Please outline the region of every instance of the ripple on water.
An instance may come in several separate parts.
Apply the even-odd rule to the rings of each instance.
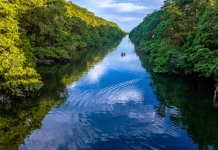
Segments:
[[[124,104],[130,101],[134,101],[135,103],[139,103],[143,101],[143,97],[137,89],[134,84],[145,79],[147,79],[147,77],[145,78],[141,78],[128,81],[120,83],[120,84],[109,86],[97,92],[90,96],[87,95],[90,94],[90,91],[87,91],[83,92],[83,97],[92,97],[88,99],[76,99],[74,98],[75,101],[73,101],[75,107],[85,108],[94,106],[99,105],[106,104],[109,106],[119,103],[123,103]]]
[[[163,89],[151,88],[152,84],[147,81],[149,77],[141,78],[140,77],[150,75],[141,67],[141,63],[136,56],[132,54],[133,46],[127,44],[124,39],[124,48],[119,48],[105,58],[100,66],[95,65],[93,70],[89,70],[80,80],[68,87],[69,97],[66,103],[70,103],[66,109],[54,108],[50,114],[44,119],[42,128],[33,132],[30,138],[25,140],[27,147],[32,150],[45,149],[92,149],[96,150],[109,149],[146,149],[150,150],[157,149],[165,149],[169,150],[180,149],[197,149],[189,137],[180,120],[182,115],[177,108],[172,108],[168,109],[167,105],[161,105],[155,94]],[[120,57],[120,53],[125,51],[127,55],[124,59]]]
[[[164,149],[171,144],[172,146],[177,144],[172,141],[168,142],[168,146],[164,142],[160,142],[163,140],[175,138],[179,136],[179,131],[176,129],[181,129],[181,123],[173,123],[169,122],[169,118],[160,118],[157,114],[155,109],[153,105],[143,105],[144,95],[140,95],[138,90],[135,84],[147,78],[141,78],[120,83],[115,85],[109,86],[93,94],[90,99],[84,99],[80,100],[76,99],[76,108],[79,108],[79,122],[74,129],[74,135],[73,137],[77,138],[79,147],[89,149],[94,147],[96,143],[114,143],[111,141],[116,141],[122,147],[129,149],[132,145],[132,148],[136,148],[141,149],[146,147],[149,149]],[[172,115],[178,114],[172,109],[170,111]],[[91,92],[89,91],[84,91],[83,96]],[[128,148],[125,143],[129,141]],[[134,103],[127,104],[132,101]],[[182,147],[178,148],[182,150]],[[94,108],[95,110],[91,109]]]

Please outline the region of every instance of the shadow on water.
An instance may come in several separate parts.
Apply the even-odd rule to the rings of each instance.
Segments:
[[[154,74],[151,70],[149,62],[149,56],[138,54],[139,58],[133,52],[133,47],[126,38],[114,52],[121,40],[77,52],[72,59],[67,62],[61,62],[49,66],[45,65],[38,65],[37,70],[42,76],[44,85],[41,90],[28,97],[14,100],[10,103],[0,104],[0,150],[33,149],[100,149],[168,149],[201,149],[218,149],[218,109],[213,105],[214,95],[214,82],[211,80],[200,80],[183,77]],[[89,72],[96,74],[102,66],[106,70],[101,77],[97,79]],[[77,83],[77,87],[72,87],[73,83]],[[126,54],[122,58],[122,52]],[[91,75],[95,80],[89,78]]]
[[[151,66],[149,63],[149,56],[147,55],[138,54],[143,66],[150,74],[152,79],[149,84],[152,88],[155,95],[159,103],[155,106],[156,112],[160,117],[165,118],[169,118],[173,123],[175,127],[182,128],[186,130],[189,137],[192,138],[193,142],[198,145],[198,149],[202,150],[205,149],[218,149],[218,109],[213,105],[214,93],[214,80],[210,79],[206,80],[175,76],[170,75],[156,74],[151,71]]]
[[[8,103],[0,104],[0,150],[14,150],[18,149],[21,144],[25,145],[24,139],[29,137],[33,131],[42,128],[43,120],[50,111],[54,108],[67,107],[66,101],[69,96],[67,86],[77,81],[85,74],[95,65],[100,62],[106,57],[108,53],[113,52],[115,47],[117,47],[121,41],[121,39],[107,44],[86,49],[82,51],[76,52],[73,58],[67,62],[62,62],[51,65],[37,65],[37,71],[41,74],[44,85],[43,88],[31,95],[25,98],[15,99],[12,100]]]

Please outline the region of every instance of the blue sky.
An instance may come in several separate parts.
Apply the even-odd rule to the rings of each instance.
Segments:
[[[156,9],[160,9],[160,8],[163,4],[163,0],[70,0],[74,3],[82,7],[86,8],[90,11],[95,13],[95,15],[103,18],[107,20],[112,21],[118,24],[122,29],[126,31],[130,31],[141,22],[146,15],[152,12]]]

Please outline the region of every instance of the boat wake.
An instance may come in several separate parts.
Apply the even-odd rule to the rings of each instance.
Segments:
[[[150,78],[151,77],[143,77],[145,78],[141,78],[128,81],[124,82],[121,83],[116,85],[112,85],[101,90],[95,93],[90,99],[86,99],[86,101],[81,102],[84,103],[79,105],[81,106],[85,107],[84,108],[98,105],[102,104],[106,104],[125,103],[132,100],[135,101],[142,101],[144,96],[140,95],[140,93],[136,88],[134,85],[136,83],[143,80]]]

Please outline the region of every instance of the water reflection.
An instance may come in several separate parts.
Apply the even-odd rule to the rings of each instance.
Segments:
[[[19,149],[176,149],[192,149],[197,147],[186,134],[186,130],[182,129],[182,125],[177,129],[172,121],[168,118],[161,118],[154,106],[158,106],[158,102],[149,84],[151,80],[148,73],[142,67],[138,57],[134,52],[134,45],[128,42],[128,37],[122,41],[122,42],[115,50],[115,51],[107,55],[100,63],[96,64],[85,74],[78,80],[71,80],[75,82],[68,82],[68,90],[69,98],[67,99],[67,103],[71,103],[64,109],[60,108],[52,109],[51,114],[46,116],[43,122],[43,127],[39,130],[35,130],[29,138],[25,140],[25,146]],[[126,53],[126,57],[121,58],[120,55],[121,51]]]
[[[201,80],[186,78],[176,77],[172,76],[155,74],[150,71],[149,56],[144,56],[139,54],[142,63],[146,70],[150,72],[152,79],[150,84],[157,99],[159,103],[155,108],[158,115],[163,118],[169,117],[169,118],[176,127],[178,129],[184,128],[187,132],[188,136],[192,138],[194,143],[198,144],[198,149],[218,149],[218,137],[217,135],[218,129],[217,125],[218,121],[217,117],[218,113],[217,109],[214,108],[212,104],[213,94],[214,89],[213,86],[214,80]],[[218,102],[214,99],[214,106]]]
[[[69,96],[67,86],[77,81],[85,74],[96,64],[100,62],[107,54],[114,51],[114,47],[118,46],[121,40],[117,40],[109,44],[105,44],[101,46],[91,48],[80,52],[76,52],[75,57],[72,58],[70,62],[58,63],[50,66],[44,65],[37,66],[37,70],[42,76],[44,85],[42,89],[38,92],[26,98],[17,99],[11,100],[10,98],[11,103],[5,103],[0,104],[0,150],[14,149],[18,149],[19,146],[22,147],[25,145],[25,138],[29,138],[34,130],[42,128],[44,119],[45,121],[48,114],[52,114],[51,109],[65,109],[69,104],[69,102],[66,102]],[[59,121],[64,120],[61,116]]]
[[[28,99],[13,104],[6,106],[1,105],[0,111],[0,119],[4,120],[0,127],[2,131],[0,136],[1,138],[0,149],[16,149],[19,145],[19,149],[44,150],[59,149],[57,150],[74,149],[93,149],[97,150],[108,149],[153,149],[181,150],[188,149],[192,150],[199,149],[217,149],[218,135],[217,119],[218,111],[212,104],[213,94],[213,81],[206,81],[163,75],[153,74],[151,71],[148,56],[141,55],[134,52],[134,46],[126,37],[121,43],[117,42],[79,52],[71,61],[50,66],[38,66],[39,73],[43,74],[44,88],[38,93]],[[122,53],[125,53],[125,57],[121,57]],[[13,135],[17,133],[16,139]]]

